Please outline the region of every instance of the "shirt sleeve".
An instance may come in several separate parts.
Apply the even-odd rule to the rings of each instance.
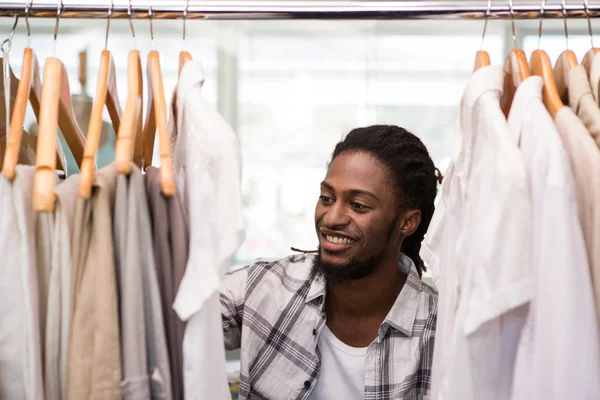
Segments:
[[[235,350],[241,348],[241,335],[246,289],[246,284],[248,276],[248,267],[235,271],[226,275],[221,286],[220,299],[221,305],[222,325],[224,336],[225,349],[229,350]]]

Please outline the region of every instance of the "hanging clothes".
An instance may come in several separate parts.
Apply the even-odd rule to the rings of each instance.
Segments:
[[[77,198],[72,241],[71,308],[71,323],[67,367],[67,400],[88,399],[121,399],[121,364],[117,285],[115,275],[112,226],[113,216],[112,210],[114,202],[116,186],[116,169],[113,163],[95,173],[91,199]]]
[[[145,172],[146,189],[152,224],[152,233],[154,254],[162,304],[163,318],[165,324],[171,371],[173,395],[173,399],[180,400],[184,399],[183,362],[183,344],[185,324],[177,315],[172,305],[184,275],[189,252],[189,227],[183,206],[177,194],[172,197],[165,197],[161,191],[159,170],[154,167],[148,167]]]
[[[595,302],[596,312],[600,312],[600,153],[593,139],[584,125],[575,114],[570,107],[563,107],[556,116],[555,122],[569,157],[575,183],[575,193],[578,206],[578,216],[583,232],[595,295]]]
[[[201,91],[205,75],[199,62],[191,60],[184,65],[178,81],[176,98],[177,112],[176,135],[174,158],[174,168],[179,192],[190,220],[190,252],[186,270],[173,306],[181,319],[187,323],[183,346],[185,398],[189,400],[198,399],[231,399],[228,386],[219,297],[220,283],[229,265],[230,259],[244,239],[244,226],[242,214],[241,175],[241,151],[237,137],[226,122],[203,96]]]
[[[510,134],[515,144],[519,145],[527,170],[532,204],[530,220],[532,229],[533,294],[525,327],[520,337],[514,376],[512,400],[583,398],[600,398],[600,384],[592,377],[600,375],[600,348],[593,294],[583,236],[577,215],[573,177],[568,157],[556,127],[542,100],[543,79],[533,75],[520,84],[515,95],[508,119]],[[587,334],[585,341],[572,333],[573,325]],[[563,373],[569,364],[578,370],[575,375]]]
[[[429,249],[442,264],[435,267],[447,282],[440,286],[440,313],[448,313],[436,333],[432,382],[432,399],[509,399],[518,336],[525,322],[527,303],[531,297],[530,237],[529,228],[530,203],[524,166],[518,149],[509,137],[507,124],[499,102],[503,86],[504,74],[501,67],[489,66],[475,72],[466,88],[461,102],[459,151],[454,163],[454,171],[443,181],[458,179],[446,185],[461,185],[449,192],[455,196],[446,199],[446,211],[451,211],[460,218],[458,236],[449,236],[454,228],[436,227],[444,230],[442,242],[428,244],[435,247]],[[445,225],[451,222],[447,217]]]
[[[35,400],[44,398],[44,391],[42,373],[41,342],[39,324],[39,311],[37,275],[35,264],[35,241],[34,237],[32,195],[34,167],[17,165],[15,180],[11,183],[0,175],[0,251],[4,260],[0,265],[0,321],[0,399],[18,399]]]
[[[123,378],[122,389],[124,399],[172,399],[171,375],[161,300],[154,257],[150,218],[143,178],[139,169],[132,164],[130,175],[118,175],[116,194],[114,234],[115,248],[115,261],[118,279],[122,344],[121,349],[123,368]]]
[[[600,95],[599,91],[600,83],[600,58],[595,54],[592,62],[589,77],[589,83],[594,97],[597,103],[600,104]]]
[[[48,295],[48,308],[45,343],[45,400],[60,400],[66,398],[66,370],[71,306],[70,302],[71,256],[71,248],[70,244],[79,180],[79,175],[74,175],[55,187],[57,197],[54,214],[52,232],[52,251],[50,263],[50,275]]]
[[[600,147],[600,109],[594,98],[584,65],[577,65],[570,70],[568,76],[569,98],[569,105],[578,116],[594,139],[598,147]]]

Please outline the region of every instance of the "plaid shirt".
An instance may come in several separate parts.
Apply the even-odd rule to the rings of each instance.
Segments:
[[[325,285],[322,280],[313,278],[311,271],[314,255],[293,255],[280,260],[259,260],[247,267],[227,275],[221,293],[223,327],[226,349],[231,350],[241,348],[241,364],[240,399],[267,399],[271,400],[308,399],[319,375],[320,355],[318,342],[326,321],[324,307]],[[437,292],[421,281],[412,260],[403,255],[400,266],[410,270],[406,283],[389,313],[379,328],[379,334],[368,348],[365,360],[365,379],[364,396],[366,400],[407,399],[426,399],[430,388],[432,359],[437,312]]]

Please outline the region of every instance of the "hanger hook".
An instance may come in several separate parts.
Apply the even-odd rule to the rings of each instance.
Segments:
[[[103,49],[107,50],[107,47],[109,32],[111,17],[113,12],[114,6],[114,1],[112,0],[110,2],[110,6],[108,10],[107,19],[107,23],[105,39],[105,48]]]
[[[57,8],[57,13],[55,25],[53,41],[52,50],[53,58],[55,55],[57,37],[59,26],[59,21],[64,9],[63,0],[59,0]]]
[[[29,17],[33,1],[34,0],[30,0],[26,5],[25,12],[25,18],[27,33],[27,47],[30,48],[31,35],[29,21],[28,17]]]
[[[134,28],[132,20],[132,4],[131,0],[129,0],[128,7],[128,12],[130,29],[132,34],[134,45],[134,49],[138,48],[137,47],[136,37]]]
[[[509,6],[509,10],[511,17],[512,32],[513,40],[513,48],[516,48],[517,46],[516,32],[515,25],[515,17],[513,5],[513,0],[508,0]]]
[[[487,7],[485,14],[485,20],[481,41],[480,50],[483,50],[483,46],[486,33],[490,14],[491,14],[491,10],[492,0],[488,0]]]
[[[4,40],[0,43],[0,47],[2,51],[3,54],[8,55],[10,51],[12,44],[12,39],[18,23],[18,18],[19,18],[16,14],[13,25],[9,34],[8,38]],[[7,45],[6,50],[5,50],[4,46]]]
[[[538,46],[537,48],[539,51],[540,47],[542,34],[543,16],[545,11],[545,7],[547,2],[547,0],[542,0],[539,16],[540,16],[540,19],[538,33]]]
[[[589,8],[589,4],[588,0],[584,0],[584,10],[587,18],[589,35],[590,35],[591,47],[594,48],[594,42],[592,30],[591,19]]]
[[[148,0],[148,11],[150,28],[150,32],[152,45],[152,49],[155,50],[155,46],[153,30],[152,17],[152,8],[150,0]]]
[[[182,45],[185,49],[186,39],[186,22],[188,14],[189,2],[189,0],[186,0],[186,3],[185,8],[183,14],[183,38]]]
[[[569,41],[568,26],[567,21],[566,4],[566,0],[562,0],[561,3],[562,14],[563,14],[564,27],[566,42],[566,48],[568,51],[569,47]]]

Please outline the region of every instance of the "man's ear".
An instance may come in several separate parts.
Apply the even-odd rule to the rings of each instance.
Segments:
[[[400,229],[399,229],[401,236],[406,237],[412,235],[417,229],[421,221],[421,214],[420,210],[407,210],[400,219]]]

